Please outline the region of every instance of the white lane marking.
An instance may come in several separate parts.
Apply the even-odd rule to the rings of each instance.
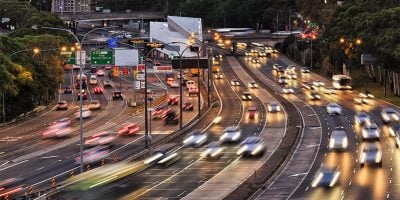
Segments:
[[[4,154],[6,152],[0,152],[0,155]]]
[[[0,165],[0,167],[1,167],[9,163],[11,161],[6,161],[6,162]]]
[[[316,144],[312,145],[309,145],[304,148],[316,147],[314,146],[319,146],[321,144]]]
[[[59,156],[44,156],[46,157],[41,157],[42,159],[55,158],[61,157]]]
[[[296,174],[290,175],[291,177],[295,177],[303,175],[306,175],[308,173],[298,173]]]
[[[7,169],[18,165],[24,163],[28,161],[29,160],[25,160],[23,161],[22,161],[18,163],[16,163],[7,167],[0,169],[0,171],[6,170]]]
[[[41,167],[35,170],[38,171],[46,167]]]
[[[320,129],[322,127],[311,127],[308,129]]]

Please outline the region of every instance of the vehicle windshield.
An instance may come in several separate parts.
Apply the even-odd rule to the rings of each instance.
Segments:
[[[339,80],[339,84],[342,85],[350,85],[351,83],[351,79],[347,79],[343,78]]]

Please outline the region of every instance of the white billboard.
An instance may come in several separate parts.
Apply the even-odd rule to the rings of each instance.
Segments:
[[[138,65],[139,61],[139,54],[137,49],[114,49],[115,61],[115,66],[134,66]]]

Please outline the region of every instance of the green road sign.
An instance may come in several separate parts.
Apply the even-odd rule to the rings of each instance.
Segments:
[[[68,58],[67,63],[68,64],[76,64],[76,53],[74,52],[61,52],[61,55],[67,55]]]
[[[99,50],[95,51],[91,51],[91,64],[113,64],[113,51],[111,50]]]

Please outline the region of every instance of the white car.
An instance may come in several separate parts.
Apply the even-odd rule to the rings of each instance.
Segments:
[[[258,88],[258,84],[254,81],[252,81],[248,83],[248,87],[251,88]]]
[[[247,138],[242,142],[241,142],[240,146],[237,152],[236,151],[237,155],[250,156],[261,156],[264,154],[265,150],[265,145],[262,138],[260,137],[252,136]]]
[[[359,112],[354,116],[354,120],[356,124],[360,125],[367,124],[371,122],[371,117],[365,112]]]
[[[82,108],[82,117],[83,119],[88,118],[91,116],[91,110],[90,112],[89,108]],[[80,110],[78,109],[75,113],[75,118],[78,119],[80,118]]]
[[[285,94],[294,94],[294,89],[290,87],[286,87],[282,89],[282,92]]]
[[[399,113],[395,110],[392,108],[384,108],[381,113],[381,116],[384,123],[394,122],[395,121],[399,121]]]
[[[286,73],[288,78],[291,79],[295,79],[296,80],[297,79],[297,75],[296,72],[291,71],[293,70],[288,70],[290,71],[286,71],[288,72]]]
[[[279,103],[275,102],[269,102],[267,108],[268,106],[268,112],[280,112],[281,109]]]
[[[240,86],[240,82],[236,79],[232,79],[230,83],[231,83],[232,86]]]
[[[372,140],[379,140],[379,132],[380,132],[378,127],[376,123],[368,123],[363,126],[361,131],[362,139],[365,140],[369,139]]]
[[[88,149],[83,152],[83,164],[87,164],[91,163],[98,162],[103,159],[107,157],[110,152],[107,146],[99,146],[92,148]],[[79,156],[75,158],[75,164],[79,164],[81,163],[80,156]]]
[[[278,82],[281,84],[287,84],[288,82],[287,77],[284,75],[280,75],[278,79]]]
[[[69,136],[72,134],[72,128],[70,127],[66,127],[54,125],[47,128],[42,134],[43,137],[46,138],[61,138]]]
[[[340,175],[339,169],[330,167],[331,168],[324,166],[320,168],[316,174],[311,184],[311,187],[315,188],[316,187],[334,187],[337,183],[339,179]]]
[[[206,143],[208,139],[208,134],[206,133],[200,133],[202,132],[195,130],[197,131],[194,131],[187,137],[183,140],[183,145],[187,147],[191,146],[195,147],[199,147]]]
[[[144,164],[149,165],[154,165],[158,164],[159,165],[168,166],[180,159],[180,155],[176,152],[170,152],[162,151],[158,151],[150,157],[144,161]]]
[[[214,74],[214,78],[217,79],[222,79],[223,77],[222,73],[218,72]]]
[[[92,100],[88,106],[89,110],[95,110],[100,109],[101,105],[99,100],[93,100],[93,102]]]
[[[102,131],[85,139],[85,143],[83,143],[87,146],[94,146],[105,145],[109,145],[113,142],[114,142],[116,138],[115,134],[109,131]]]
[[[97,79],[96,75],[91,75],[89,79],[89,84],[94,85],[98,84],[97,83]]]
[[[378,165],[380,168],[382,165],[382,151],[380,145],[379,147],[379,143],[375,142],[376,143],[365,143],[360,153],[359,159],[360,167],[364,167],[366,163],[367,164],[371,164]]]
[[[346,132],[343,127],[339,127],[332,131],[332,132],[329,138],[329,144],[328,148],[330,151],[335,150],[339,150],[343,151],[347,150],[348,146],[348,138]]]
[[[110,80],[104,80],[103,83],[104,87],[111,87],[112,85]]]
[[[218,158],[223,155],[223,151],[225,148],[221,146],[220,146],[219,142],[215,141],[210,143],[206,146],[206,147],[204,151],[200,154],[200,157],[205,158]]]
[[[170,87],[173,88],[178,88],[179,86],[179,85],[178,81],[171,81],[170,83]]]
[[[223,143],[226,142],[238,142],[240,140],[242,132],[241,128],[238,126],[227,126],[223,131],[219,139],[219,141]]]
[[[330,87],[325,87],[327,88],[324,88],[323,92],[326,94],[330,95],[331,94],[336,94],[336,90],[334,88]]]
[[[99,76],[104,76],[105,74],[104,70],[99,69],[99,70],[96,71],[96,75]]]
[[[319,80],[315,80],[317,81],[313,81],[313,85],[317,87],[325,86],[325,83]]]
[[[339,104],[335,103],[330,103],[326,105],[326,109],[328,114],[331,115],[341,115],[342,113],[342,108]]]
[[[246,91],[247,92],[243,92],[242,95],[242,100],[245,101],[251,101],[252,100],[252,96],[251,93]]]

